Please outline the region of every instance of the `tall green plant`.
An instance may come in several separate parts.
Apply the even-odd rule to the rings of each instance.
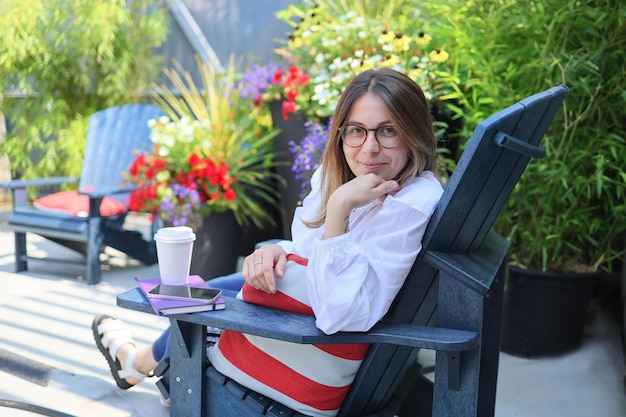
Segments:
[[[147,91],[159,73],[161,58],[155,54],[155,48],[161,45],[167,35],[167,16],[164,8],[153,0],[49,0],[8,0],[0,3],[0,45],[4,45],[0,65],[0,110],[9,118],[11,129],[0,151],[8,154],[13,172],[27,178],[55,175],[80,175],[86,126],[89,114],[110,106],[141,100],[139,96]]]
[[[252,101],[242,95],[242,86],[234,57],[230,59],[228,67],[222,72],[218,72],[210,62],[203,62],[196,57],[201,84],[196,84],[189,72],[175,61],[175,69],[166,69],[165,74],[174,88],[162,84],[154,86],[156,92],[155,101],[166,116],[152,123],[152,139],[155,143],[154,155],[142,155],[138,157],[140,165],[144,165],[154,178],[146,178],[142,175],[129,179],[141,187],[134,195],[142,200],[138,206],[140,210],[150,209],[155,214],[159,213],[167,221],[170,214],[163,211],[164,201],[169,205],[184,206],[184,198],[171,198],[181,186],[199,194],[199,201],[190,207],[197,214],[208,214],[218,211],[231,210],[240,225],[253,224],[258,227],[275,226],[275,222],[267,208],[276,206],[278,202],[276,187],[280,179],[275,173],[276,163],[274,156],[273,139],[280,131],[273,126],[269,109],[252,105]]]
[[[502,0],[493,2],[450,0],[436,4],[426,4],[430,22],[438,22],[434,30],[440,38],[445,37],[454,45],[451,49],[464,51],[454,76],[459,88],[450,97],[459,101],[458,116],[463,118],[468,131],[473,129],[478,121],[522,98],[559,83],[568,85],[570,92],[560,114],[551,126],[542,144],[548,151],[544,159],[530,163],[496,224],[496,229],[512,240],[511,259],[519,265],[538,270],[571,271],[593,270],[609,264],[618,254],[620,236],[626,229],[626,62],[626,12],[617,0],[580,1],[576,0],[552,0],[548,1]]]

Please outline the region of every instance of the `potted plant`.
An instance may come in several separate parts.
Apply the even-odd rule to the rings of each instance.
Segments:
[[[359,73],[371,68],[392,68],[405,73],[420,85],[431,103],[438,103],[437,98],[448,91],[447,86],[438,82],[438,71],[447,71],[448,52],[440,46],[432,46],[431,36],[415,23],[419,18],[419,11],[412,1],[397,1],[382,5],[378,2],[363,1],[349,6],[344,2],[324,1],[305,1],[298,5],[292,5],[276,13],[278,18],[294,28],[286,40],[278,40],[281,44],[276,50],[277,55],[288,65],[306,69],[310,82],[302,86],[294,101],[296,111],[310,120],[327,118],[333,114],[338,98],[347,84]]]
[[[294,212],[300,200],[299,196],[300,186],[292,168],[294,160],[289,147],[289,141],[299,141],[306,135],[304,124],[306,120],[297,112],[300,108],[296,101],[301,102],[307,94],[310,80],[306,72],[294,65],[286,67],[276,62],[272,61],[264,65],[252,65],[244,74],[241,81],[243,97],[251,100],[256,107],[269,109],[274,125],[282,132],[274,139],[275,155],[277,162],[277,173],[284,180],[279,186],[281,226],[281,238],[291,239],[291,224]]]
[[[626,93],[625,76],[621,52],[626,30],[619,20],[615,2],[602,2],[592,9],[572,0],[528,3],[520,0],[505,0],[497,4],[451,0],[442,4],[426,6],[431,21],[443,22],[434,30],[442,37],[449,36],[466,55],[456,74],[462,86],[454,96],[462,105],[459,109],[470,129],[474,121],[518,99],[557,84],[567,84],[570,90],[562,111],[550,128],[542,144],[546,149],[546,157],[530,163],[496,223],[495,229],[511,240],[509,275],[505,295],[502,347],[506,351],[526,357],[564,352],[580,346],[587,311],[593,288],[601,271],[611,269],[618,258],[626,222],[626,108],[623,104]]]
[[[257,104],[270,103],[274,122],[283,131],[276,139],[276,149],[283,165],[278,169],[282,176],[287,179],[285,187],[281,189],[281,205],[286,215],[283,219],[284,233],[288,237],[292,213],[301,200],[301,181],[306,181],[309,174],[296,165],[296,156],[290,152],[293,148],[305,149],[310,146],[311,129],[325,130],[341,93],[348,83],[359,73],[371,68],[392,68],[405,73],[415,80],[424,90],[435,114],[447,113],[447,105],[438,98],[450,92],[450,86],[439,82],[440,74],[447,72],[449,55],[446,49],[431,45],[431,36],[415,23],[420,14],[413,1],[398,1],[387,4],[371,1],[360,1],[353,3],[326,1],[305,1],[297,5],[291,5],[277,13],[278,19],[290,25],[293,29],[285,40],[280,40],[276,51],[279,63],[273,62],[263,66],[253,66],[243,79],[248,85],[247,91]],[[316,139],[317,146],[323,149],[323,144]],[[445,128],[442,124],[440,135],[444,135]]]
[[[162,85],[156,87],[156,102],[166,115],[150,122],[151,137],[155,145],[152,152],[138,155],[126,175],[127,181],[137,186],[130,197],[130,210],[151,213],[166,224],[177,225],[187,224],[194,228],[198,237],[195,244],[191,271],[207,279],[234,272],[241,242],[242,229],[249,226],[270,227],[276,224],[270,208],[277,204],[275,165],[272,140],[278,132],[273,126],[267,110],[253,106],[250,101],[242,97],[236,67],[232,59],[224,73],[217,73],[211,64],[198,61],[203,86],[197,87],[188,73],[177,64],[175,69],[164,71],[176,91]]]

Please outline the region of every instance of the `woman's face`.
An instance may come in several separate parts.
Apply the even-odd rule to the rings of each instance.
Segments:
[[[369,173],[374,173],[386,180],[395,179],[408,162],[408,151],[407,146],[403,140],[394,148],[382,148],[376,139],[374,131],[368,131],[364,143],[358,147],[351,147],[343,143],[343,150],[348,165],[355,176],[360,176]],[[393,126],[391,119],[383,102],[378,96],[372,93],[367,93],[354,102],[345,125],[356,125],[368,129],[375,129],[382,126]]]

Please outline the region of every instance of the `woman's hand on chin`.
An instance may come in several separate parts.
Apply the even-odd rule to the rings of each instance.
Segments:
[[[348,223],[350,212],[355,208],[363,206],[376,199],[383,199],[390,193],[397,192],[400,188],[399,184],[394,180],[386,180],[375,174],[372,173],[356,177],[338,188],[331,196],[328,202],[323,237],[328,238],[338,236],[345,233],[350,229]]]

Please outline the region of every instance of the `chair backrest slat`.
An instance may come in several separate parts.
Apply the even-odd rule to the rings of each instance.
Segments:
[[[152,145],[148,139],[150,131],[147,124],[150,119],[159,117],[162,113],[158,108],[149,104],[130,104],[109,108],[97,112],[90,116],[82,171],[79,188],[93,187],[94,190],[115,188],[123,183],[122,172],[127,171],[139,151],[149,151]]]
[[[566,86],[557,86],[523,100],[487,119],[477,126],[461,157],[430,222],[423,240],[423,249],[416,261],[402,289],[385,319],[396,322],[430,325],[435,323],[438,294],[438,272],[422,260],[425,253],[430,250],[457,253],[468,253],[478,248],[485,238],[529,161],[529,156],[497,145],[493,140],[498,132],[503,132],[532,145],[538,145],[559,108],[568,90]],[[340,412],[340,416],[364,415],[379,409],[388,402],[404,372],[417,355],[417,350],[387,345],[373,345],[369,350]]]

